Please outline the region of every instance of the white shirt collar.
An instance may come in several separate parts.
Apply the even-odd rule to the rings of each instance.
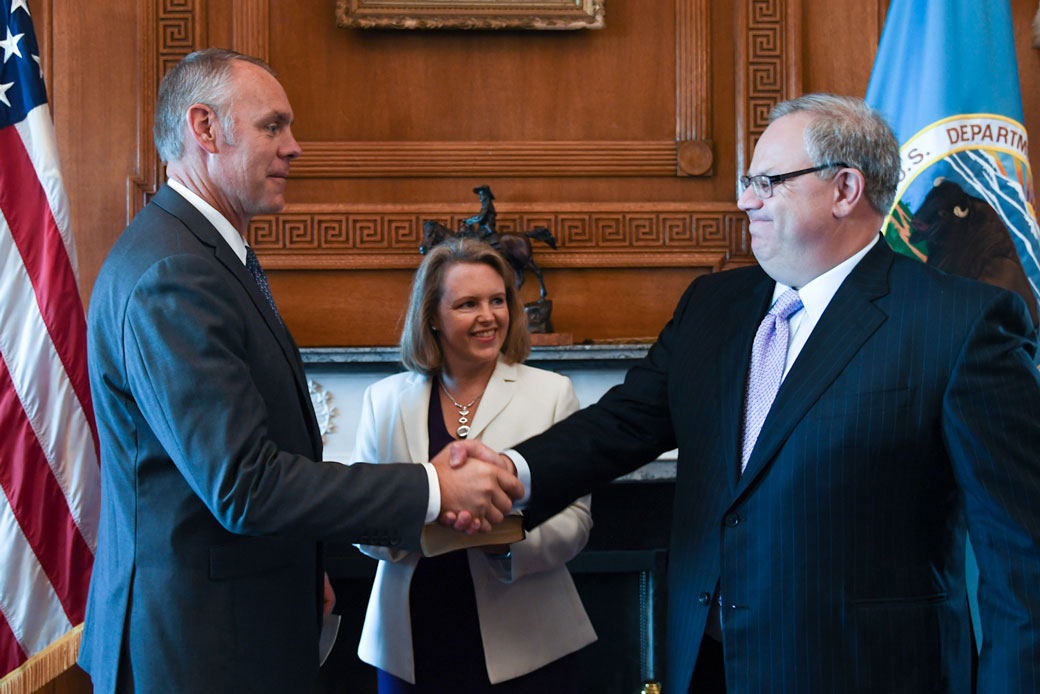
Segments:
[[[190,204],[194,207],[210,222],[240,260],[245,266],[246,258],[246,245],[245,241],[238,231],[225,217],[206,201],[188,188],[182,183],[171,176],[166,183],[179,194]]]
[[[811,319],[812,325],[816,323],[843,282],[859,262],[880,239],[880,235],[875,235],[867,245],[841,263],[826,272],[815,278],[798,290],[799,296],[803,304],[803,310]],[[778,282],[775,287],[771,304],[776,301],[779,296],[792,287]]]

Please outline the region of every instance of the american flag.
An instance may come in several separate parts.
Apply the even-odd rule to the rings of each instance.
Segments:
[[[88,382],[84,312],[78,290],[75,251],[38,50],[27,0],[0,0],[0,295],[0,500],[0,676],[13,672],[31,657],[83,621],[96,537],[100,495],[97,437]]]

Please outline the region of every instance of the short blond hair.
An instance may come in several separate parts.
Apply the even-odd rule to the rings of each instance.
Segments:
[[[414,278],[400,343],[401,362],[408,370],[428,376],[439,375],[443,367],[443,353],[439,338],[432,325],[442,294],[443,279],[449,268],[460,263],[482,263],[494,269],[503,279],[510,322],[501,350],[504,359],[509,363],[522,363],[530,352],[530,339],[526,315],[513,280],[514,275],[506,260],[487,243],[471,238],[451,238],[434,247],[427,253]]]

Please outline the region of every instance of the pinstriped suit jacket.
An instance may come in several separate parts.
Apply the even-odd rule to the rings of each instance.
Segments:
[[[728,692],[735,693],[784,692],[971,692],[973,655],[964,573],[965,529],[970,532],[981,572],[979,599],[984,640],[977,678],[978,692],[1040,692],[1040,380],[1031,359],[1036,347],[1031,323],[1021,299],[1004,290],[944,274],[894,253],[882,242],[864,257],[835,295],[780,388],[744,474],[738,475],[743,392],[753,335],[771,297],[774,282],[757,266],[703,277],[692,283],[649,355],[597,403],[517,448],[532,467],[532,503],[527,515],[534,523],[586,490],[633,469],[666,450],[679,446],[675,510],[670,544],[667,691],[686,692],[701,640],[713,588],[721,580]]]

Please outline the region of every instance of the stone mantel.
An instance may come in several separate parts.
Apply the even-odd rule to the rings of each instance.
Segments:
[[[584,368],[625,368],[633,362],[646,356],[650,343],[613,343],[609,344],[586,344],[559,346],[534,346],[526,363],[550,369],[553,365],[562,366],[576,366]],[[301,354],[306,368],[336,368],[340,369],[369,368],[374,365],[399,368],[399,349],[395,346],[377,346],[373,347],[333,347],[301,348]]]

